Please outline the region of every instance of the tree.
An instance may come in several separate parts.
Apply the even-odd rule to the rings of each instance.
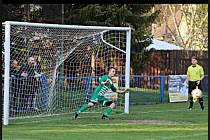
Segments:
[[[23,21],[24,17],[23,18],[24,12],[24,10],[25,9],[21,8],[21,4],[3,4],[2,7],[2,12],[3,10],[2,15],[2,21],[10,20]]]
[[[144,48],[150,44],[152,39],[148,39],[151,31],[151,24],[159,14],[159,10],[155,11],[156,12],[151,12],[151,10],[154,6],[155,5],[147,4],[101,4],[103,5],[97,4],[89,4],[87,5],[73,5],[73,7],[78,7],[76,8],[69,9],[73,14],[69,17],[66,20],[67,23],[76,24],[89,25],[93,25],[120,26],[129,26],[133,29],[132,32],[131,63],[131,67],[137,67],[135,68],[139,70],[135,71],[135,73],[141,73],[140,66],[144,65],[144,61],[149,58],[149,54],[148,54],[144,52]]]
[[[41,7],[37,4],[6,4],[2,5],[2,11],[4,11],[2,16],[2,20],[4,21],[8,20],[9,21],[26,21],[39,22],[41,18]]]
[[[185,48],[200,49],[206,49],[208,46],[208,5],[206,4],[168,4],[166,5],[162,5],[162,12],[163,16],[159,18],[164,19],[160,22],[165,21],[166,25],[166,31],[167,29],[170,33],[172,37],[174,43]]]
[[[183,39],[182,44],[187,48],[197,48],[202,49],[207,48],[208,40],[208,6],[207,4],[203,4],[195,5],[185,4],[187,5],[181,5],[181,9],[183,12],[183,17],[185,20],[187,24],[187,32],[184,37],[184,35],[180,35]]]
[[[41,12],[40,12],[42,16],[41,17],[41,21],[45,23],[49,23],[60,24],[62,23],[62,4],[43,4],[39,5],[41,6]]]
[[[139,70],[134,72],[137,74],[141,72],[140,66],[144,65],[144,61],[149,58],[149,54],[144,52],[144,48],[151,43],[150,35],[151,31],[151,23],[155,20],[159,13],[159,10],[152,12],[152,8],[154,7],[154,4],[65,4],[64,11],[64,24],[90,25],[111,26],[128,26],[132,28],[131,60],[131,67],[135,67]],[[27,21],[39,22],[50,23],[61,23],[62,21],[61,16],[62,18],[62,5],[60,4],[53,5],[49,4],[31,5],[25,4],[23,5],[6,5],[4,8],[8,9],[4,16],[4,20],[12,20],[23,21],[27,18]],[[37,11],[36,6],[40,6]],[[19,11],[12,15],[15,11]],[[31,10],[35,8],[36,10]]]

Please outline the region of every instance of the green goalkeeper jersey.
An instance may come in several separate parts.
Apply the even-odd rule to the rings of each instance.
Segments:
[[[99,81],[99,86],[94,90],[94,94],[98,94],[100,96],[104,96],[105,93],[110,89],[115,92],[116,92],[116,88],[114,87],[113,82],[110,76],[106,75],[105,75],[101,77]],[[106,84],[104,85],[103,86],[102,82],[104,82],[108,79],[111,81]]]

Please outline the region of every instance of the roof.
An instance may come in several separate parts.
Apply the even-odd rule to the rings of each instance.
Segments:
[[[147,47],[146,46],[146,50],[154,49],[157,50],[179,50],[184,49],[182,47],[178,46],[175,45],[164,41],[156,40],[158,39],[153,39],[152,42],[154,42]]]

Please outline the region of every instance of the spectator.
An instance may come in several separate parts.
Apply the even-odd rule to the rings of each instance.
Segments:
[[[16,112],[14,113],[18,112],[19,106],[18,101],[20,98],[20,90],[19,92],[20,86],[20,66],[19,66],[17,61],[16,60],[12,60],[11,63],[10,73],[11,85],[11,90],[12,102],[13,100],[12,105],[12,111]]]
[[[36,102],[36,100],[38,92],[39,80],[37,78],[37,73],[38,75],[41,71],[41,66],[37,64],[34,57],[29,57],[28,59],[28,63],[21,66],[21,76],[26,78],[25,81],[26,83],[23,85],[25,86],[24,90],[24,99],[25,107],[29,108],[30,111],[35,110],[33,111],[37,111],[38,108],[35,106]]]

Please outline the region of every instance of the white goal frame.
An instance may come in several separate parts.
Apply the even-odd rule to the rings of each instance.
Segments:
[[[130,59],[131,39],[131,28],[129,27],[115,27],[95,26],[89,26],[71,25],[67,25],[51,24],[37,23],[23,22],[11,21],[7,21],[3,23],[5,26],[5,33],[4,52],[4,77],[4,91],[3,114],[3,125],[8,125],[9,121],[9,88],[10,68],[10,46],[11,42],[10,41],[10,37],[11,25],[31,26],[53,28],[62,28],[83,29],[105,30],[113,30],[126,31],[126,55],[125,74],[125,87],[128,88],[130,87]],[[128,91],[125,95],[125,100],[124,113],[128,114],[129,112],[129,93]]]

